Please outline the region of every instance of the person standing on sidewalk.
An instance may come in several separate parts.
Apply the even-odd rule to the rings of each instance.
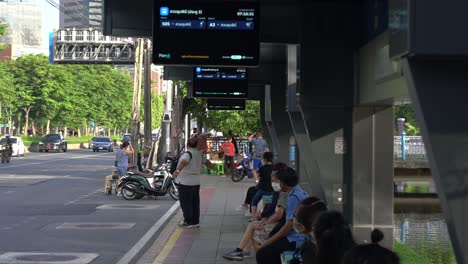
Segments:
[[[239,155],[239,151],[237,142],[233,133],[232,130],[229,130],[227,135],[229,138],[229,135],[232,139],[232,143],[234,144],[235,150],[235,154],[236,156]]]
[[[268,151],[267,143],[262,134],[259,130],[257,132],[248,137],[248,141],[252,143],[253,151],[253,168],[256,172],[262,166],[262,162],[263,154]]]
[[[226,176],[230,175],[230,173],[231,167],[234,161],[235,149],[235,147],[233,143],[232,142],[232,137],[230,136],[228,136],[226,142],[221,145],[220,148],[222,152],[223,150],[224,156],[224,173]]]
[[[188,228],[199,228],[200,208],[200,173],[201,165],[204,164],[208,167],[216,171],[217,169],[197,147],[198,145],[198,137],[194,137],[189,139],[187,146],[188,146],[187,152],[186,152],[180,157],[176,171],[173,173],[173,177],[178,186],[180,204],[183,212],[184,220],[180,225],[181,227]]]

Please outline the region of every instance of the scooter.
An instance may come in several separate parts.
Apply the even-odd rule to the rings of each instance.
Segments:
[[[10,147],[7,145],[2,145],[1,148],[1,155],[2,163],[10,163],[11,153],[12,155]]]
[[[251,168],[250,170],[250,163],[252,159],[251,155],[247,153],[248,154],[245,154],[243,159],[239,162],[241,163],[236,162],[232,165],[233,169],[231,169],[231,180],[234,182],[239,182],[247,176],[249,178],[253,178],[253,173]]]
[[[122,177],[118,186],[121,190],[122,197],[127,200],[131,200],[140,199],[147,195],[155,197],[160,196],[164,196],[167,194],[169,194],[173,200],[179,200],[179,194],[178,189],[174,181],[172,176],[168,170],[167,165],[161,167],[153,173],[154,178],[153,187],[148,180],[148,178],[143,175],[137,173],[131,172],[127,172],[127,175]]]

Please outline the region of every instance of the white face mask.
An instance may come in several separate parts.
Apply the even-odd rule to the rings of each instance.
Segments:
[[[281,191],[281,187],[279,183],[274,183],[276,182],[272,183],[272,186],[275,192],[280,192]]]

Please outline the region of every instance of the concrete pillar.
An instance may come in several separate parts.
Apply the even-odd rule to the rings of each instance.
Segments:
[[[348,183],[351,184],[350,193],[347,197],[346,203],[351,210],[352,221],[355,237],[358,242],[369,241],[371,231],[375,228],[382,230],[385,235],[384,245],[392,249],[393,242],[393,136],[394,126],[393,117],[393,107],[355,107],[353,114],[353,132],[352,143],[353,147],[352,154],[353,159],[352,164],[352,177]]]
[[[468,126],[466,119],[468,96],[468,61],[461,56],[453,60],[449,57],[445,58],[409,58],[403,60],[403,71],[407,79],[408,87],[415,109],[418,122],[420,126],[432,173],[448,228],[458,264],[468,263],[468,233],[467,229],[468,215]]]

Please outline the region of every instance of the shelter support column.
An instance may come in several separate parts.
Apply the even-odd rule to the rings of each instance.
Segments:
[[[350,189],[352,193],[348,195],[348,199],[345,203],[345,207],[351,208],[352,221],[355,238],[360,242],[370,240],[370,234],[373,229],[377,228],[383,231],[385,235],[384,245],[392,249],[393,244],[393,163],[393,133],[394,129],[393,125],[394,111],[392,106],[375,107],[369,106],[370,107],[355,107],[353,112],[352,161],[352,178],[347,182],[352,186]]]
[[[415,107],[416,116],[420,127],[433,177],[437,187],[439,197],[457,260],[457,263],[468,263],[468,233],[467,229],[468,215],[468,124],[466,120],[468,96],[468,63],[466,59],[453,60],[441,58],[432,59],[426,58],[405,58],[402,63],[404,73],[406,77],[411,98]]]

